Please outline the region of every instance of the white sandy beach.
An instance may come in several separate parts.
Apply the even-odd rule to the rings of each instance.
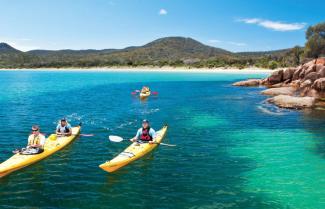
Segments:
[[[82,71],[87,72],[130,72],[134,73],[139,72],[158,72],[179,73],[225,73],[236,74],[241,73],[245,74],[266,73],[270,73],[274,71],[274,70],[258,68],[253,67],[249,68],[240,69],[236,68],[200,68],[172,67],[118,67],[95,67],[93,68],[42,68],[20,69],[0,69],[0,71],[55,71],[60,72],[65,71],[69,71],[73,72],[74,71],[78,72]]]

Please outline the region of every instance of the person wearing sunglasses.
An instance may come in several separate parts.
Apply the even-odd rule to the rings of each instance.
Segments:
[[[28,138],[28,144],[26,148],[32,152],[30,153],[36,154],[40,153],[44,151],[44,147],[45,141],[46,140],[44,135],[40,133],[40,127],[37,125],[33,125],[32,128],[32,132]]]

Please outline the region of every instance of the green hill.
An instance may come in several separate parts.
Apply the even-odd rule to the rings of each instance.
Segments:
[[[29,68],[52,67],[82,67],[125,66],[142,66],[146,65],[161,66],[181,66],[204,67],[239,66],[256,65],[260,60],[267,59],[268,63],[272,57],[277,59],[287,53],[290,49],[276,51],[262,52],[249,52],[235,53],[222,49],[205,45],[191,38],[177,37],[166,37],[151,42],[142,46],[135,46],[122,49],[110,49],[96,50],[92,49],[84,50],[33,50],[25,52],[20,51],[4,43],[0,43],[0,68]]]

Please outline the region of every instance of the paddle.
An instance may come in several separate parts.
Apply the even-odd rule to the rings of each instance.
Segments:
[[[21,149],[16,149],[11,152],[14,154],[16,154],[21,152],[23,150]]]
[[[120,142],[125,141],[123,138],[118,136],[110,135],[109,138],[110,141],[115,142]],[[153,143],[156,144],[160,144],[161,145],[173,147],[177,145],[170,144],[164,143],[159,142],[161,143]]]
[[[87,137],[91,137],[96,135],[93,134],[80,134],[80,136]]]
[[[130,93],[133,95],[135,95],[141,92],[140,90],[136,90]],[[156,92],[152,92],[153,95],[158,95],[158,92],[154,91]]]
[[[118,136],[110,135],[109,138],[110,141],[115,142],[122,142],[124,139],[123,138]]]
[[[135,94],[140,93],[140,90],[133,90],[135,91],[131,92],[132,95],[137,95]]]

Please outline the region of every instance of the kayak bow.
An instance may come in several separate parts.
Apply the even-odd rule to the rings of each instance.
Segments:
[[[142,99],[145,99],[151,95],[151,92],[149,91],[145,93],[140,92],[139,96],[141,100]]]

